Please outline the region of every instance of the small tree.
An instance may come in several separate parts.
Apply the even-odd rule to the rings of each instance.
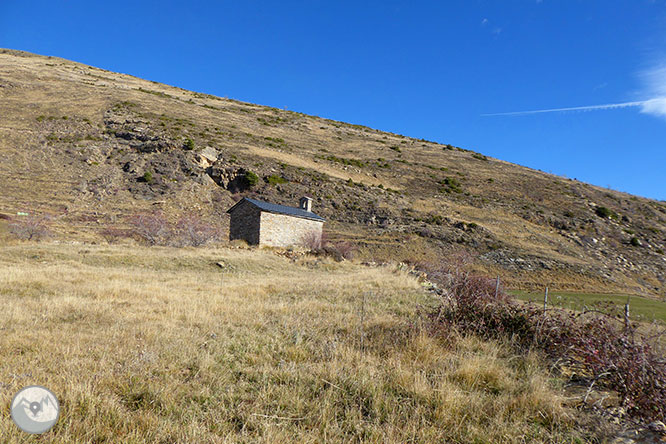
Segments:
[[[51,222],[50,216],[44,215],[33,215],[28,215],[18,216],[9,223],[9,231],[18,238],[24,240],[39,240],[49,235],[50,231],[49,227]]]

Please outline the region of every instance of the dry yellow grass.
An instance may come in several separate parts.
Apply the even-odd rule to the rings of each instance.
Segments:
[[[57,426],[37,441],[90,443],[363,442],[383,443],[424,442],[578,442],[581,434],[535,356],[514,356],[503,346],[470,338],[448,346],[420,331],[414,317],[417,304],[430,304],[429,297],[414,278],[392,267],[374,268],[309,258],[293,262],[269,251],[225,248],[186,249],[60,244],[21,244],[5,245],[0,254],[0,299],[3,309],[0,326],[0,401],[3,406],[0,434],[4,443],[35,442],[11,423],[8,405],[14,393],[25,385],[38,384],[51,388],[60,399],[62,410]]]

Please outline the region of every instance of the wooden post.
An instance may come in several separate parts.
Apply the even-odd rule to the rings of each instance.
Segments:
[[[500,282],[500,278],[498,274],[496,281],[495,298],[496,299],[497,299],[499,290]]]
[[[549,292],[547,285],[545,289],[544,300],[544,313],[545,313],[547,309],[548,295],[548,290]]]
[[[365,317],[365,313],[366,297],[367,293],[363,291],[362,296],[360,311],[360,323],[359,327],[360,333],[360,349],[363,354],[364,351],[364,340],[365,332],[364,325]],[[370,292],[370,296],[374,293]]]

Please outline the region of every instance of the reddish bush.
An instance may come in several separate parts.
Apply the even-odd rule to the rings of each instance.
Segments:
[[[136,214],[129,220],[133,228],[133,234],[150,245],[167,245],[172,238],[173,232],[166,217],[160,212],[146,214]]]
[[[323,249],[328,254],[339,260],[345,259],[349,260],[353,258],[356,251],[356,246],[350,242],[346,241],[340,241],[342,242],[330,243],[326,244]]]
[[[323,244],[323,237],[322,232],[313,230],[304,234],[301,240],[301,244],[305,247],[313,251],[318,251],[322,248]]]
[[[135,232],[133,230],[117,228],[118,227],[108,227],[99,231],[99,234],[109,243],[113,243],[117,242],[121,239],[127,238],[131,238]]]
[[[175,227],[176,243],[181,246],[199,246],[221,239],[221,233],[219,228],[202,220],[198,216],[191,215],[180,218]]]
[[[319,254],[324,254],[332,257],[338,261],[346,259],[352,259],[356,251],[356,246],[348,241],[340,241],[334,242],[329,239],[326,232],[311,231],[305,234],[302,241],[302,245],[309,249],[313,252]]]
[[[17,216],[11,220],[8,227],[10,232],[19,239],[28,240],[39,240],[50,235],[50,226],[51,220],[50,216],[44,215],[39,215],[29,214],[31,215]]]
[[[617,391],[629,413],[634,416],[649,419],[663,418],[666,414],[666,359],[658,352],[656,337],[647,337],[638,333],[636,325],[625,325],[618,318],[599,312],[576,313],[560,309],[545,310],[533,304],[521,304],[514,300],[501,289],[496,293],[495,280],[471,275],[460,267],[450,266],[426,267],[429,278],[442,288],[441,302],[436,309],[424,314],[432,330],[437,334],[450,335],[452,331],[475,334],[482,337],[507,340],[522,352],[532,347],[543,351],[556,362],[573,370],[577,376],[597,385]]]

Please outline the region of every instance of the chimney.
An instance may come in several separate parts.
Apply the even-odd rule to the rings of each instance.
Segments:
[[[312,204],[312,199],[308,197],[302,197],[300,200],[300,208],[306,211],[311,212]]]

